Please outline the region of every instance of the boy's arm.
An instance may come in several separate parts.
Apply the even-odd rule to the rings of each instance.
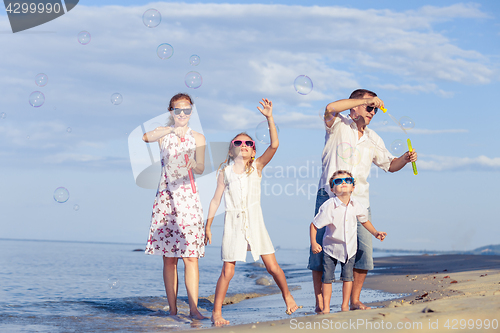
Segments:
[[[312,252],[316,254],[322,251],[322,247],[316,242],[317,228],[312,222],[310,225],[310,239]]]
[[[362,223],[363,225],[373,236],[382,241],[384,240],[387,234],[386,232],[381,232],[377,231],[369,220],[366,222]]]

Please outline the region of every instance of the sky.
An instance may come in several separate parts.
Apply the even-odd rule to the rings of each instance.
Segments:
[[[256,108],[261,97],[273,100],[275,120],[279,128],[280,148],[264,173],[262,184],[262,207],[266,224],[274,245],[283,248],[308,248],[308,229],[313,216],[325,132],[320,117],[327,103],[345,98],[358,87],[375,91],[395,119],[410,119],[414,126],[404,133],[388,114],[378,113],[369,126],[381,136],[388,148],[409,138],[418,154],[418,175],[414,176],[410,165],[393,174],[373,167],[369,177],[372,224],[389,235],[383,243],[373,241],[375,248],[443,251],[466,250],[497,243],[500,229],[493,200],[500,184],[500,151],[492,139],[496,130],[496,97],[500,88],[500,4],[496,1],[459,2],[455,1],[210,1],[163,2],[99,0],[81,2],[67,14],[42,25],[13,35],[6,12],[0,9],[0,39],[2,44],[0,79],[0,238],[111,242],[146,244],[156,183],[145,188],[136,185],[136,174],[144,169],[144,152],[157,153],[157,146],[144,144],[136,133],[164,119],[170,97],[184,91],[193,97],[197,112],[193,115],[192,126],[203,133],[209,144],[206,173],[197,179],[203,202],[208,203],[215,187],[214,164],[227,142],[242,130],[261,140],[256,128],[265,119]],[[294,79],[303,74],[310,78],[314,87],[309,94],[299,94],[294,87]],[[161,24],[151,29],[143,23],[142,16],[149,8],[161,12]],[[199,73],[204,81],[198,89],[187,87],[184,78],[191,70]],[[213,224],[214,245],[221,245],[223,217],[220,213]],[[168,42],[175,51],[169,59],[160,59],[156,53],[158,45]],[[37,90],[46,97],[41,107],[30,106],[29,95]],[[54,191],[61,186],[69,191],[69,199],[62,204],[54,200]],[[49,77],[46,85],[40,88],[34,81],[39,72]],[[76,37],[84,30],[92,37],[85,46]],[[118,92],[124,100],[118,105],[111,104],[111,95]],[[201,60],[196,67],[188,61],[193,54]],[[258,141],[257,154],[266,150],[266,144]]]

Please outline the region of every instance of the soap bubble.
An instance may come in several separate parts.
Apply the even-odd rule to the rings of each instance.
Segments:
[[[35,78],[35,82],[37,86],[42,87],[46,85],[48,81],[48,77],[47,75],[43,73],[38,73]]]
[[[27,138],[28,141],[30,138],[29,134],[26,138]]]
[[[401,140],[396,140],[390,144],[390,151],[393,155],[398,156],[399,156],[406,152],[406,148],[404,142]]]
[[[388,123],[388,121],[384,120],[382,123],[382,125],[386,126]]]
[[[66,130],[67,133],[71,133],[72,132],[72,128],[70,127],[69,126]]]
[[[343,162],[347,164],[352,166],[356,165],[360,162],[361,158],[361,155],[358,149],[347,142],[343,142],[338,145],[336,150],[338,158],[339,156]]]
[[[399,122],[403,128],[408,129],[414,128],[415,125],[412,119],[408,117],[404,116],[400,118]]]
[[[304,75],[300,75],[295,79],[294,83],[294,87],[297,92],[302,95],[306,95],[310,93],[313,89],[313,85],[312,81],[309,77]]]
[[[89,32],[85,31],[80,31],[78,35],[78,40],[80,44],[85,45],[89,44],[91,40],[91,36]]]
[[[122,95],[119,93],[115,93],[111,95],[111,103],[114,105],[118,105],[122,103],[123,99]]]
[[[188,72],[185,77],[185,83],[188,88],[196,89],[200,87],[201,86],[203,81],[201,76],[200,73],[193,71],[189,72]]]
[[[194,66],[197,66],[200,62],[200,57],[197,55],[192,55],[189,60],[190,64]]]
[[[29,97],[29,102],[31,106],[35,107],[39,107],[43,105],[45,101],[45,97],[43,93],[39,91],[35,91],[31,93]]]
[[[3,112],[1,113],[0,114],[0,119],[5,119],[6,118],[6,114],[7,113]]]
[[[162,43],[164,44],[160,44],[157,48],[157,54],[159,58],[163,60],[168,59],[173,55],[174,51],[173,47],[170,44],[166,43]]]
[[[114,278],[110,278],[106,281],[108,282],[108,287],[111,289],[117,289],[119,286],[119,280]]]
[[[149,28],[154,28],[158,26],[161,22],[161,15],[159,11],[155,9],[148,9],[148,10],[144,12],[143,17],[142,15],[143,23]]]
[[[66,188],[62,187],[58,187],[54,192],[54,200],[59,203],[65,203],[69,198],[69,192]]]
[[[77,211],[81,208],[80,207],[78,204],[75,204],[73,207],[74,210]]]
[[[267,121],[263,121],[257,125],[255,133],[256,139],[260,142],[264,144],[270,144],[271,142],[269,132],[268,122]],[[277,132],[279,133],[279,127],[275,124]]]

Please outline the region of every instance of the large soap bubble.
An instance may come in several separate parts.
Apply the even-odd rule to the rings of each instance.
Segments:
[[[200,73],[199,73],[195,71],[190,71],[192,72],[188,72],[185,77],[185,83],[188,88],[196,89],[200,87],[201,86],[203,81],[201,76]]]
[[[54,192],[54,200],[59,203],[65,203],[69,198],[69,192],[66,188],[62,187],[58,187]]]
[[[29,97],[29,102],[31,106],[35,107],[39,107],[43,105],[45,101],[45,97],[43,93],[39,91],[34,91],[36,92],[32,92]]]
[[[310,93],[313,89],[313,85],[312,81],[308,76],[304,75],[300,75],[295,79],[294,83],[294,87],[297,92],[302,95],[306,95]]]
[[[143,19],[143,23],[149,28],[154,28],[158,26],[161,22],[161,15],[159,11],[155,9],[148,9],[148,10],[144,12],[142,19]]]
[[[164,44],[160,44],[157,48],[157,54],[159,58],[163,60],[168,59],[173,55],[174,51],[173,47],[170,44],[166,43],[162,43]]]

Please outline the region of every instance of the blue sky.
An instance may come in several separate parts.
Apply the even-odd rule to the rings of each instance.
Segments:
[[[393,175],[374,168],[370,178],[370,188],[373,224],[389,236],[376,247],[398,249],[466,250],[498,242],[499,228],[493,203],[500,184],[500,151],[492,141],[496,128],[496,98],[499,88],[500,5],[495,1],[458,2],[454,1],[272,1],[208,2],[82,1],[71,11],[52,22],[12,35],[6,13],[0,11],[0,37],[2,41],[1,89],[0,126],[0,238],[11,238],[145,243],[155,191],[136,186],[129,151],[129,137],[138,126],[165,113],[169,98],[179,91],[192,94],[198,111],[199,125],[209,142],[226,142],[242,130],[254,135],[256,126],[264,120],[256,108],[262,96],[273,100],[276,121],[280,129],[280,147],[263,180],[263,207],[265,220],[275,247],[308,247],[308,226],[312,218],[324,133],[319,115],[329,102],[348,97],[352,90],[361,87],[376,91],[395,118],[410,117],[416,126],[405,135],[386,114],[378,113],[370,125],[389,146],[395,141],[410,138],[419,155],[419,176],[413,176],[410,165]],[[299,95],[292,85],[298,75],[308,75],[315,85],[311,94]],[[155,28],[146,28],[141,15],[150,7],[162,12],[162,22]],[[183,83],[185,74],[194,70],[203,76],[203,85],[192,90]],[[207,201],[211,196],[211,173],[199,178],[201,195]],[[174,55],[165,61],[157,57],[156,48],[164,42],[174,46]],[[58,203],[53,200],[54,189],[63,186],[71,193],[68,202]],[[32,91],[43,91],[45,103],[36,109],[27,102]],[[92,36],[88,45],[78,44],[77,34],[86,29]],[[48,75],[48,85],[38,88],[33,79],[40,72]],[[221,239],[222,215],[217,216],[215,243]],[[123,97],[121,105],[111,105],[110,96],[118,91]],[[189,64],[189,57],[195,53],[202,59],[197,67]],[[264,152],[265,144],[258,144],[258,151]]]

